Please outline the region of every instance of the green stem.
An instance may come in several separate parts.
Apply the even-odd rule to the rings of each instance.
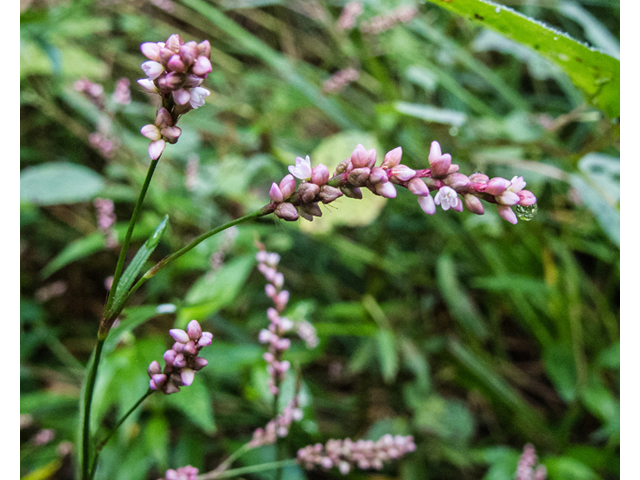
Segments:
[[[250,466],[229,470],[226,471],[218,475],[213,475],[215,471],[204,474],[197,477],[197,480],[210,480],[226,478],[247,474],[275,469],[298,464],[296,459],[289,459],[287,460],[279,461]]]
[[[95,451],[89,479],[93,479],[97,467],[99,455],[102,449],[110,439],[114,435],[117,430],[124,422],[143,402],[147,398],[156,391],[149,389],[123,416],[110,431],[106,436],[101,442],[97,444]]]
[[[90,433],[90,417],[92,400],[99,361],[104,343],[104,340],[98,339],[95,349],[90,369],[85,387],[82,426],[82,465],[81,476],[82,480],[89,480],[89,453],[90,447],[89,443]]]
[[[258,210],[216,228],[199,236],[190,243],[181,249],[165,257],[150,269],[136,282],[122,299],[118,305],[113,306],[112,310],[107,314],[107,318],[116,318],[129,301],[135,292],[150,278],[167,265],[181,256],[188,252],[200,243],[210,237],[240,223],[272,213],[273,209],[268,205]]]
[[[210,478],[219,478],[218,476],[225,472],[230,465],[241,456],[248,451],[253,448],[249,441],[233,453],[223,462],[214,470],[206,475],[216,475]]]
[[[109,310],[114,300],[119,281],[123,272],[126,255],[134,228],[140,213],[141,207],[156,167],[158,163],[159,158],[151,161],[149,168],[137,201],[124,239],[122,245],[113,279],[112,286],[110,290],[105,311]]]

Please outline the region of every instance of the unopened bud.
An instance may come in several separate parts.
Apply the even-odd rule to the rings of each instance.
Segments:
[[[287,202],[284,202],[279,204],[274,213],[277,217],[281,218],[286,221],[294,221],[298,219],[298,213],[296,209],[292,204]]]
[[[484,207],[480,199],[472,194],[468,194],[464,195],[464,204],[470,212],[480,215],[484,214]]]

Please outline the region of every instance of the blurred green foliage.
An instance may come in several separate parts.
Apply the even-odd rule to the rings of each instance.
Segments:
[[[609,80],[606,95],[596,96],[575,78],[593,79],[595,71],[574,64],[560,67],[545,60],[572,47],[589,53],[614,78],[616,60],[581,45],[550,47],[544,57],[448,10],[486,2],[419,3],[414,19],[377,34],[363,32],[363,24],[402,5],[395,1],[367,1],[352,30],[339,29],[338,20],[345,2],[164,0],[48,2],[33,0],[21,4],[21,476],[31,479],[72,478],[80,386],[106,296],[105,282],[116,266],[117,250],[105,247],[91,200],[98,196],[116,202],[117,236],[122,239],[147,167],[146,140],[138,130],[154,118],[155,106],[134,84],[141,77],[139,43],[162,40],[177,32],[186,40],[211,40],[213,71],[205,85],[213,91],[205,106],[180,119],[184,135],[164,153],[146,200],[129,261],[168,213],[167,227],[155,251],[142,252],[155,262],[203,232],[268,203],[269,183],[280,180],[297,154],[334,167],[359,142],[382,153],[401,144],[409,167],[426,168],[429,143],[437,139],[467,174],[480,170],[494,176],[523,175],[540,203],[535,220],[508,225],[488,205],[484,216],[448,211],[427,217],[407,191],[390,201],[339,200],[312,224],[276,222],[271,217],[211,238],[155,276],[138,293],[108,341],[97,384],[94,425],[106,429],[147,390],[147,366],[170,346],[167,330],[196,318],[214,334],[214,345],[202,352],[210,363],[191,386],[173,397],[151,398],[125,424],[104,451],[96,479],[156,479],[167,469],[189,464],[208,472],[272,416],[258,331],[266,325],[264,279],[254,268],[255,239],[282,256],[281,269],[291,296],[289,318],[310,320],[322,340],[315,350],[293,347],[288,358],[302,371],[305,417],[282,443],[290,456],[303,446],[333,438],[377,438],[387,432],[415,435],[419,449],[376,478],[429,479],[512,479],[523,444],[533,442],[551,480],[619,478],[620,407],[619,396],[619,124],[614,117],[620,94]],[[616,56],[619,52],[619,3],[601,0],[507,2],[510,7]],[[99,109],[73,88],[80,77],[104,85],[106,105]],[[359,79],[335,94],[323,90],[323,82],[347,66],[359,70]],[[130,79],[132,103],[119,107],[110,97],[117,79]],[[111,156],[94,149],[88,135],[97,131],[116,145]],[[242,457],[246,465],[275,459],[275,449],[263,448]],[[283,479],[334,478],[289,467]],[[55,438],[42,446],[33,440],[41,429],[54,429]],[[366,478],[366,473],[352,472],[348,478]],[[486,18],[479,23],[501,31]],[[272,479],[272,472],[251,477]]]

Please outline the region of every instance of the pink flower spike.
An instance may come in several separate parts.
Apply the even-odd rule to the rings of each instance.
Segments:
[[[169,329],[169,334],[173,337],[176,342],[185,343],[187,343],[190,339],[189,335],[184,330],[178,329],[171,329],[170,331]]]
[[[150,140],[155,141],[159,140],[161,139],[161,135],[156,125],[150,124],[144,126],[141,130],[141,134]]]
[[[385,169],[390,169],[396,166],[400,163],[403,151],[401,147],[396,147],[396,148],[386,153],[384,160],[381,167]]]
[[[160,76],[164,71],[164,67],[161,63],[154,61],[150,60],[141,64],[141,68],[148,77],[153,80]]]
[[[516,224],[518,223],[517,217],[513,211],[510,206],[502,205],[497,205],[497,210],[499,215],[505,220],[515,225]]]
[[[181,380],[184,386],[189,386],[193,383],[195,376],[195,370],[186,368],[185,368],[181,370],[180,376]]]
[[[276,183],[272,183],[272,185],[269,192],[269,196],[272,202],[281,203],[284,199],[284,197],[280,189]]]
[[[158,62],[160,59],[159,53],[160,51],[160,47],[157,43],[151,42],[146,42],[141,44],[140,48],[142,53],[150,60]]]
[[[520,200],[519,205],[524,206],[530,206],[536,203],[537,202],[537,198],[536,197],[533,193],[528,190],[522,190],[518,192],[517,193],[517,194]]]
[[[164,149],[166,144],[164,140],[160,139],[161,140],[153,141],[149,144],[148,151],[149,155],[152,160],[157,160],[161,155]]]

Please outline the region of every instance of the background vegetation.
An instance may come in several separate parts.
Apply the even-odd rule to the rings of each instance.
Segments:
[[[114,200],[118,235],[122,238],[147,167],[146,140],[138,130],[154,118],[155,106],[138,88],[141,42],[162,40],[177,32],[186,40],[211,40],[214,70],[205,84],[212,92],[206,105],[181,119],[183,137],[162,156],[135,237],[140,245],[168,212],[170,225],[151,260],[158,259],[205,231],[268,203],[269,183],[280,180],[297,154],[335,167],[359,142],[382,153],[401,144],[407,165],[425,169],[430,142],[437,139],[467,174],[480,171],[509,178],[521,174],[538,198],[539,213],[533,221],[509,225],[489,205],[484,216],[449,211],[426,217],[408,192],[391,201],[342,199],[312,223],[262,220],[208,240],[156,276],[139,291],[110,342],[99,374],[95,419],[110,424],[146,391],[148,364],[170,346],[166,332],[195,318],[214,334],[214,344],[202,353],[211,363],[188,389],[168,397],[151,397],[105,449],[97,479],[156,479],[167,469],[189,464],[208,472],[272,417],[258,333],[266,325],[264,279],[255,269],[256,238],[281,255],[292,318],[306,318],[316,326],[321,342],[315,350],[293,349],[289,356],[304,374],[305,416],[283,443],[291,456],[302,446],[333,438],[376,438],[387,432],[415,435],[419,450],[374,478],[431,479],[511,479],[524,443],[533,442],[552,480],[619,478],[619,97],[612,58],[593,52],[577,62],[582,46],[553,46],[554,39],[528,34],[544,43],[539,54],[494,32],[518,34],[523,27],[510,19],[503,25],[480,11],[472,21],[451,11],[459,4],[419,3],[414,18],[380,33],[366,33],[373,17],[398,10],[400,1],[368,1],[350,31],[337,24],[345,2],[160,0],[34,1],[21,2],[21,477],[30,479],[71,478],[80,386],[106,296],[105,281],[113,272],[118,254],[97,229],[93,198]],[[511,7],[619,58],[619,2],[602,0],[505,1]],[[103,84],[108,103],[101,111],[73,88],[80,77]],[[359,72],[359,79],[334,94],[323,89],[324,81],[348,66]],[[118,78],[132,81],[132,103],[120,107],[109,99]],[[88,135],[97,131],[115,144],[111,155],[93,148]],[[274,449],[264,448],[243,456],[246,465],[275,458]],[[288,467],[285,480],[334,477]],[[348,478],[373,477],[355,471]],[[268,472],[246,478],[273,478]]]

